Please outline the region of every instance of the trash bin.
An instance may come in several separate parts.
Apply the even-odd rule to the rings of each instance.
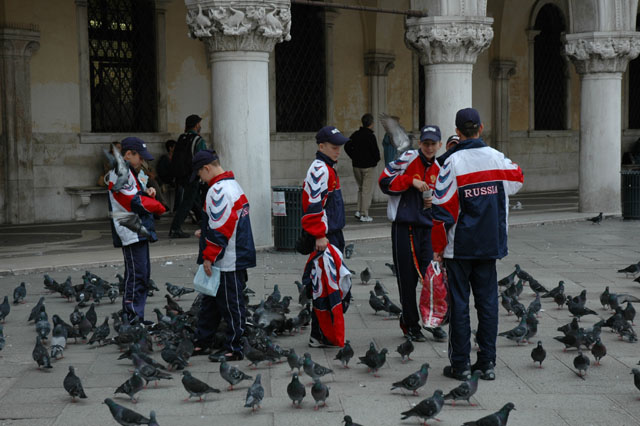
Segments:
[[[622,215],[624,219],[640,219],[640,170],[636,169],[621,170],[621,185]]]
[[[286,209],[286,216],[274,215],[274,244],[276,249],[281,250],[291,250],[295,249],[295,244],[302,230],[301,224],[302,212],[302,187],[298,186],[276,186],[272,187],[272,192],[284,192],[284,198]]]

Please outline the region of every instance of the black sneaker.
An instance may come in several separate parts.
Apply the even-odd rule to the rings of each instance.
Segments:
[[[481,373],[480,379],[491,381],[495,379],[494,363],[486,363],[480,364],[477,362],[471,366],[471,372],[478,371],[482,372]]]
[[[170,230],[169,234],[169,238],[189,238],[190,236],[189,234],[183,231],[178,229],[179,230]]]
[[[428,327],[424,327],[425,330],[431,333],[436,340],[445,340],[448,336],[446,332],[441,328],[443,327],[434,327],[436,328]]]
[[[459,371],[451,366],[446,366],[443,371],[443,375],[446,377],[451,378],[457,380],[463,381],[467,380],[471,378],[471,372],[468,368],[463,371]]]
[[[412,341],[417,342],[426,342],[426,338],[422,332],[418,329],[413,329],[415,330],[410,330],[409,329],[407,333],[405,333],[405,337],[410,337]]]

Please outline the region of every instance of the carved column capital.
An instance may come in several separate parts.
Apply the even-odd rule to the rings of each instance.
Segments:
[[[8,24],[8,26],[0,29],[0,55],[4,56],[25,57],[30,57],[40,48],[40,33],[35,26],[27,25],[16,25]]]
[[[365,73],[368,76],[387,76],[390,70],[394,68],[395,57],[396,56],[390,53],[378,52],[369,52],[364,55]]]
[[[494,80],[508,80],[515,74],[516,68],[516,62],[508,60],[495,60],[490,63],[490,78]]]
[[[462,19],[453,19],[449,17],[441,17],[435,16],[423,18],[407,18],[405,24],[405,42],[408,47],[418,52],[422,65],[427,65],[443,63],[455,63],[474,64],[479,54],[488,48],[493,38],[493,31],[491,25],[494,19],[485,17],[477,17]]]
[[[628,62],[640,54],[640,33],[636,32],[594,33],[588,33],[566,34],[565,39],[565,51],[574,64],[579,74],[604,73],[623,73],[626,69]]]
[[[274,0],[267,4],[261,1],[201,0],[184,0],[187,7],[187,15],[186,19],[190,37],[199,39],[205,42],[210,52],[227,51],[256,51],[271,52],[277,43],[290,40],[291,16],[289,0]]]

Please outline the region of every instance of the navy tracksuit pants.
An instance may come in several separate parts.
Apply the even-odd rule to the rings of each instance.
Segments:
[[[203,347],[210,347],[213,343],[215,333],[222,318],[227,324],[225,348],[232,352],[242,352],[242,343],[241,338],[244,332],[246,319],[246,309],[243,294],[247,278],[246,270],[220,272],[220,286],[215,297],[203,295],[201,306],[198,316],[196,336],[196,346]]]
[[[130,245],[122,247],[125,266],[123,304],[123,312],[126,313],[130,320],[137,316],[140,322],[144,320],[144,312],[148,290],[148,284],[150,276],[149,241],[141,241]]]
[[[470,364],[471,338],[469,306],[470,291],[473,291],[475,306],[478,317],[478,327],[476,338],[479,348],[477,355],[477,362],[479,366],[485,366],[490,363],[495,366],[496,356],[496,343],[498,327],[498,302],[496,260],[492,259],[445,259],[449,287],[450,301],[450,319],[448,356],[451,364],[455,369],[462,371]]]
[[[417,305],[416,288],[420,278],[414,260],[414,251],[421,274],[423,277],[433,257],[431,238],[431,228],[421,227],[400,223],[392,222],[392,253],[393,261],[396,266],[397,276],[397,281],[402,309],[402,316],[399,324],[404,331],[420,329],[420,318]],[[411,240],[413,238],[413,250]]]

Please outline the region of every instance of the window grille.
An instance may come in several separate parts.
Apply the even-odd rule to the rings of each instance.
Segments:
[[[629,64],[628,81],[628,128],[633,129],[640,129],[640,57],[633,59]],[[636,31],[640,31],[640,14],[636,21]]]
[[[326,115],[325,56],[324,22],[322,9],[305,5],[291,4],[292,17],[291,36],[291,41],[278,44],[275,49],[276,71],[276,131],[281,132],[315,132],[325,125]]]
[[[561,130],[566,128],[566,84],[567,66],[563,51],[564,47],[560,36],[565,30],[565,25],[562,13],[556,5],[548,4],[541,8],[536,18],[535,29],[541,31],[534,39],[534,98],[535,130]]]
[[[156,58],[154,0],[88,0],[88,24],[90,67],[91,118],[93,132],[152,132],[157,130],[157,103]]]

